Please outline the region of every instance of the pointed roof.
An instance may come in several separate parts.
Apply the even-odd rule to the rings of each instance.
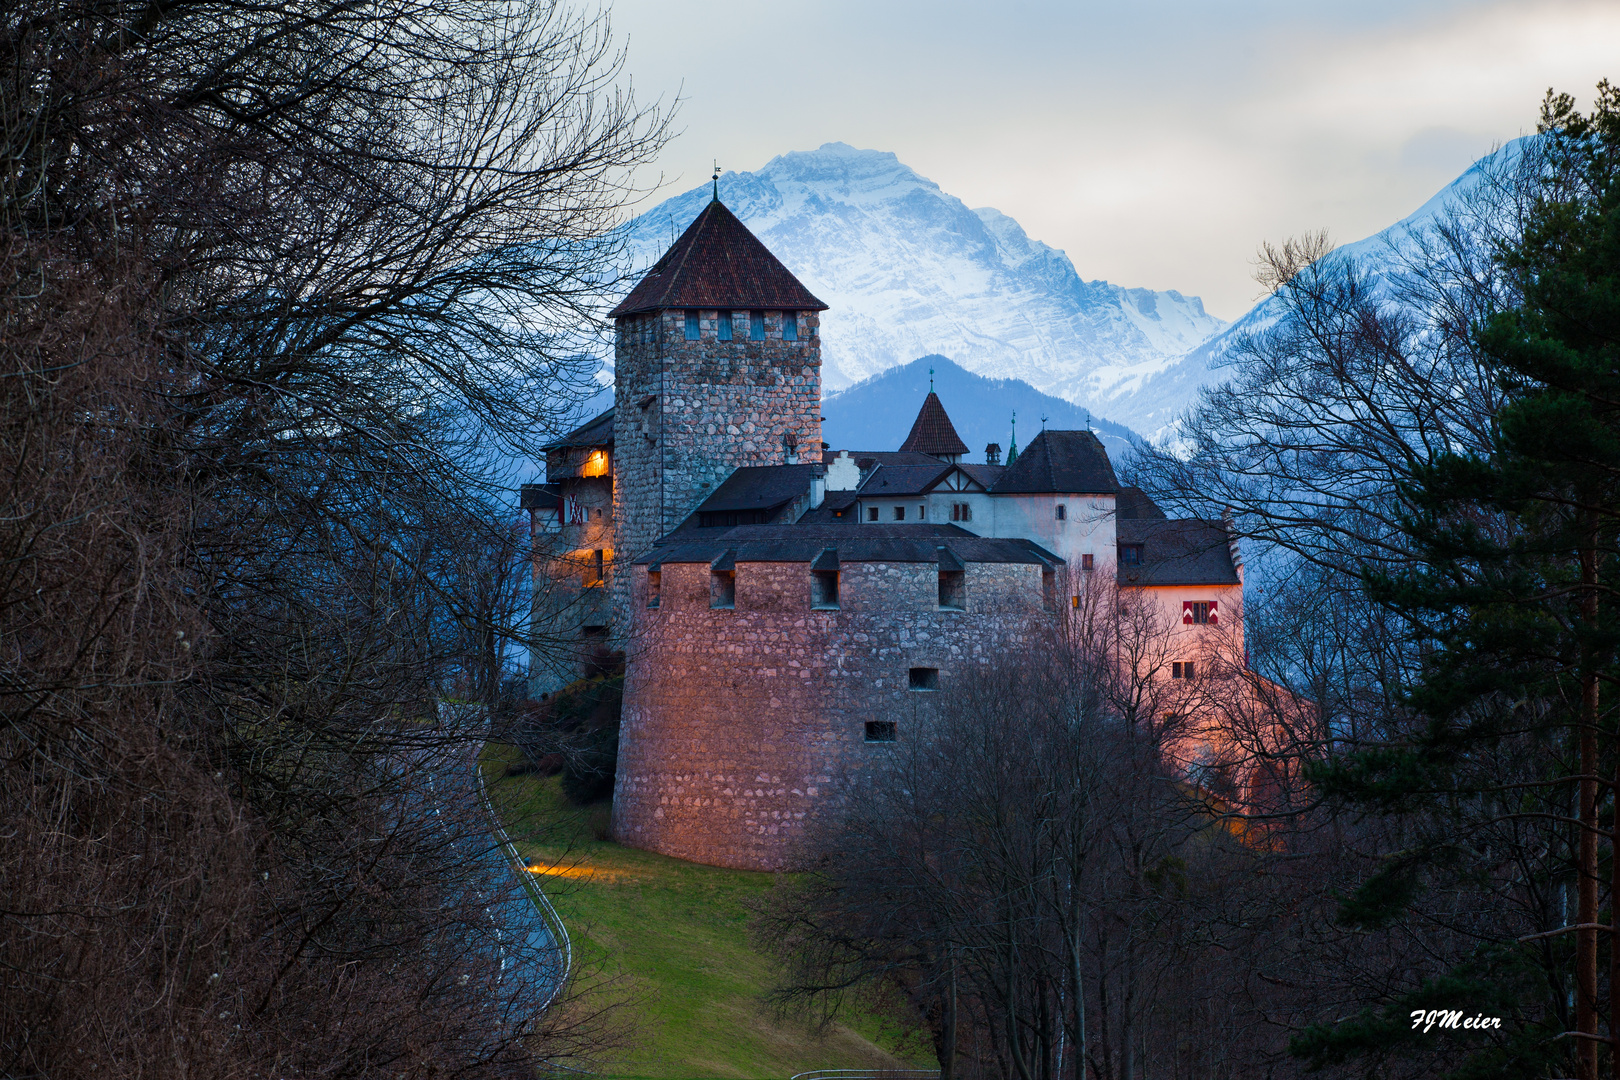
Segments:
[[[1115,494],[1119,486],[1105,449],[1093,433],[1089,431],[1042,430],[1005,470],[992,489],[992,493]]]
[[[711,201],[669,250],[648,271],[627,297],[608,314],[612,318],[668,308],[715,308],[793,310],[824,310],[828,306],[812,295],[774,255],[718,200]]]
[[[969,449],[957,434],[936,393],[931,390],[925,400],[906,440],[899,450],[940,456],[947,455],[964,455]]]

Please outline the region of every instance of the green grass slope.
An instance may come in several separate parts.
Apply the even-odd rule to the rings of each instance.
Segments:
[[[745,901],[772,888],[772,875],[710,867],[620,846],[606,840],[608,809],[603,805],[581,810],[567,805],[556,778],[502,775],[517,751],[491,743],[482,760],[491,795],[515,844],[532,866],[543,870],[539,880],[569,930],[579,963],[623,972],[637,998],[633,1026],[638,1042],[615,1068],[617,1077],[779,1079],[817,1068],[933,1068],[932,1054],[919,1050],[920,1040],[873,1016],[861,1015],[820,1034],[799,1017],[777,1018],[762,1001],[775,976],[772,962],[749,946]]]

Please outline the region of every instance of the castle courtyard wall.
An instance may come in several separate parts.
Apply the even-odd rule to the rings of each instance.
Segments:
[[[1040,566],[1031,564],[967,564],[965,611],[939,610],[936,563],[853,563],[840,568],[839,610],[811,610],[809,563],[738,563],[734,609],[711,609],[708,564],[665,564],[661,568],[659,607],[647,609],[647,568],[635,571],[636,632],[631,635],[613,816],[614,836],[622,843],[693,861],[744,869],[771,870],[796,865],[818,825],[834,822],[850,791],[930,717],[938,692],[910,689],[910,668],[937,668],[940,691],[997,658],[1020,653],[1051,632],[1054,616],[1044,608]],[[867,742],[867,721],[894,721],[898,742]]]

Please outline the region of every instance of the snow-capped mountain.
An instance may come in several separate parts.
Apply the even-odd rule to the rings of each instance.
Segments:
[[[1189,402],[1202,377],[1163,380],[1187,354],[1226,326],[1206,312],[1197,296],[1083,280],[1065,253],[1029,238],[1015,220],[991,208],[972,209],[887,153],[830,142],[816,151],[784,153],[756,172],[727,173],[719,181],[719,197],[829,308],[822,322],[824,386],[833,391],[928,354],[942,354],[973,373],[1021,380],[1143,432],[1153,432]],[[633,280],[655,260],[712,198],[707,182],[642,214],[628,227]],[[1146,392],[1150,379],[1165,389]]]

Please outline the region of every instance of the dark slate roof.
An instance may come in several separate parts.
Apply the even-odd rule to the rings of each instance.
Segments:
[[[923,404],[907,438],[901,445],[900,450],[935,455],[962,455],[968,453],[968,448],[958,435],[936,393],[930,390]]]
[[[748,510],[777,508],[800,496],[808,497],[811,471],[822,466],[809,464],[743,467],[735,469],[697,508],[699,512]]]
[[[560,485],[547,483],[543,484],[523,484],[520,488],[520,508],[526,510],[555,509],[561,500]]]
[[[1167,516],[1139,487],[1127,486],[1119,489],[1116,498],[1116,520],[1153,519],[1163,520]]]
[[[828,306],[811,294],[787,269],[719,200],[711,201],[672,247],[654,264],[626,298],[609,313],[612,319],[640,312],[672,308],[747,308],[785,310],[823,310]]]
[[[1119,486],[1105,449],[1091,431],[1042,430],[1018,456],[1015,463],[1007,467],[993,489],[996,494],[1017,493],[1114,494]]]
[[[826,495],[822,507],[808,511],[798,519],[798,524],[833,524],[843,521],[854,521],[853,517],[848,514],[857,501],[857,493],[853,491],[828,491]]]
[[[881,465],[875,468],[861,484],[858,490],[861,495],[871,497],[910,496],[927,492],[934,484],[954,467],[934,460],[929,465]]]
[[[991,489],[1006,471],[1007,466],[997,465],[960,463],[956,466],[987,489]]]
[[[591,447],[612,446],[614,442],[614,409],[610,408],[560,439],[544,446],[542,450],[549,450],[576,447]]]
[[[980,537],[951,524],[867,525],[852,522],[847,524],[745,525],[699,538],[672,537],[638,559],[637,563],[710,563],[732,552],[735,562],[810,562],[832,547],[841,563],[864,562],[939,562],[943,548],[947,561],[955,559],[965,563],[1009,563],[1057,565],[1058,557],[1026,539]]]
[[[842,453],[847,453],[864,474],[877,465],[924,465],[937,468],[943,467],[943,463],[931,455],[905,451],[860,451],[852,450],[823,450],[822,461],[829,464]]]
[[[1232,562],[1226,527],[1221,522],[1197,519],[1128,519],[1116,522],[1118,543],[1143,545],[1141,564],[1132,566],[1121,563],[1118,567],[1118,580],[1121,585],[1237,585],[1239,580]]]

